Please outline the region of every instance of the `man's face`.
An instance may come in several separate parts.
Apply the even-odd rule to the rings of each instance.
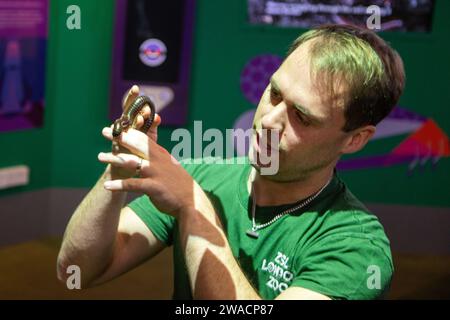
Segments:
[[[334,165],[342,154],[341,150],[348,135],[341,130],[345,122],[343,107],[320,95],[314,84],[310,70],[309,47],[311,40],[301,45],[288,57],[274,74],[261,99],[254,118],[253,129],[259,129],[278,130],[279,138],[279,169],[277,174],[265,177],[271,180],[278,181],[293,181],[306,178],[315,172],[328,166]],[[261,140],[254,134],[253,139],[253,148],[259,152],[260,148],[269,148],[260,144]],[[260,165],[253,164],[256,169],[260,172]]]

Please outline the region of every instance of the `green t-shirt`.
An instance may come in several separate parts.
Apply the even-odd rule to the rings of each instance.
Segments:
[[[251,164],[244,164],[182,164],[185,168],[208,195],[221,219],[233,254],[247,278],[263,299],[273,299],[289,286],[297,286],[312,290],[336,299],[372,299],[381,298],[389,286],[393,271],[393,266],[389,242],[379,221],[346,187],[336,173],[330,183],[319,196],[306,206],[283,217],[267,227],[258,231],[259,238],[249,237],[245,232],[252,227],[251,210],[251,200],[247,187],[247,180],[251,170]],[[174,218],[158,211],[146,196],[141,196],[128,205],[144,222],[159,240],[174,247],[174,299],[191,299],[192,295],[180,242],[178,225]],[[256,221],[258,225],[269,221],[277,214],[294,204],[273,207],[256,207]]]

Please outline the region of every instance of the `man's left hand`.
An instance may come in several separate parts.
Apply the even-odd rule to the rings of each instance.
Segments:
[[[114,180],[105,182],[104,187],[109,190],[114,191],[124,191],[139,192],[148,195],[152,202],[159,210],[177,218],[181,211],[194,207],[194,194],[195,182],[189,174],[173,156],[165,149],[139,130],[130,129],[126,132],[123,132],[118,140],[120,145],[130,150],[131,154],[123,153],[116,154],[108,153],[99,153],[98,158],[101,162],[106,163],[129,170],[136,170],[140,165],[139,177],[120,180]],[[112,141],[112,128],[104,128],[102,132],[103,136]]]

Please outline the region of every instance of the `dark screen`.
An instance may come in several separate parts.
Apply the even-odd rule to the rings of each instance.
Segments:
[[[124,79],[132,81],[137,80],[141,81],[171,83],[177,83],[178,80],[182,45],[182,29],[184,13],[184,1],[180,0],[154,1],[138,0],[127,0],[125,43],[124,49],[122,74]],[[152,38],[156,38],[162,41],[167,48],[166,59],[161,65],[152,67],[145,65],[139,57],[140,47],[143,42]]]

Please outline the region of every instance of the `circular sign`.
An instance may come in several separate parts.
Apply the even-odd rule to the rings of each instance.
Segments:
[[[167,49],[164,43],[158,39],[154,38],[146,40],[142,43],[139,49],[139,57],[142,62],[146,65],[152,67],[156,67],[162,64],[166,59],[167,53]]]

